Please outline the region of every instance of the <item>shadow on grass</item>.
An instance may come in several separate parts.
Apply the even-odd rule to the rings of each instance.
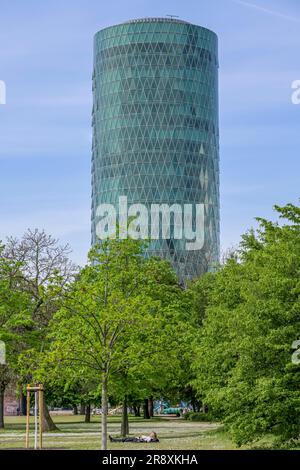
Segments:
[[[203,434],[199,434],[199,432],[195,433],[189,433],[172,435],[168,436],[164,436],[160,438],[160,441],[167,440],[183,439],[194,438],[199,438],[203,437]]]

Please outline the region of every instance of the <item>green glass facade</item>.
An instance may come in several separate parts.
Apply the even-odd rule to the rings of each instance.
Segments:
[[[96,242],[97,207],[105,202],[118,206],[119,196],[127,196],[129,204],[140,203],[148,207],[152,204],[204,204],[204,246],[201,250],[187,251],[185,240],[174,239],[171,232],[169,239],[152,240],[147,251],[148,255],[157,255],[170,259],[181,279],[191,278],[214,268],[219,258],[219,142],[218,119],[218,68],[217,35],[208,29],[179,20],[163,18],[145,18],[106,28],[96,33],[94,41],[93,104],[92,206],[92,243]]]

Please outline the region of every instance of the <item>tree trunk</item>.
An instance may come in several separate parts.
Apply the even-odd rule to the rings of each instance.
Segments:
[[[84,403],[81,403],[80,406],[80,415],[85,415],[86,413],[86,407]]]
[[[154,408],[153,397],[152,395],[149,399],[148,403],[149,413],[150,418],[153,418],[154,414]]]
[[[107,376],[106,372],[103,372],[102,381],[102,398],[101,396],[102,412],[101,426],[102,434],[102,444],[101,449],[103,450],[107,450],[107,422],[108,408],[107,387]]]
[[[149,405],[148,401],[150,400],[146,399],[144,400],[143,409],[143,414],[144,419],[150,419],[149,410]]]
[[[126,395],[125,395],[123,403],[122,416],[121,431],[121,435],[122,437],[126,437],[129,433],[129,429],[128,410],[127,399]]]
[[[5,385],[0,383],[0,429],[3,429],[4,427],[4,399]]]
[[[133,406],[134,415],[135,417],[139,417],[141,416],[140,411],[140,406]]]
[[[42,431],[45,432],[53,431],[58,430],[57,426],[56,426],[51,417],[47,406],[45,400],[43,400],[43,414]]]
[[[21,389],[20,396],[20,415],[22,416],[26,416],[27,398],[25,394],[24,394],[22,390]]]
[[[90,403],[85,406],[85,423],[90,423],[91,421],[91,407]]]
[[[194,397],[193,396],[191,401],[193,412],[196,412],[196,405]]]
[[[73,409],[73,413],[74,415],[78,415],[78,409],[77,405],[74,405]]]

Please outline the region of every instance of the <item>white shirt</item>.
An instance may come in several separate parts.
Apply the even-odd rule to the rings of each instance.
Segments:
[[[142,442],[148,442],[148,443],[152,441],[152,438],[149,436],[145,436],[143,435],[139,437],[139,440]]]

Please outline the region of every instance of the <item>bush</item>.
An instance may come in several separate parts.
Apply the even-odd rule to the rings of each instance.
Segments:
[[[189,412],[184,414],[183,413],[183,418],[190,421],[208,422],[215,421],[216,419],[212,414],[211,412],[206,413],[202,412]]]

